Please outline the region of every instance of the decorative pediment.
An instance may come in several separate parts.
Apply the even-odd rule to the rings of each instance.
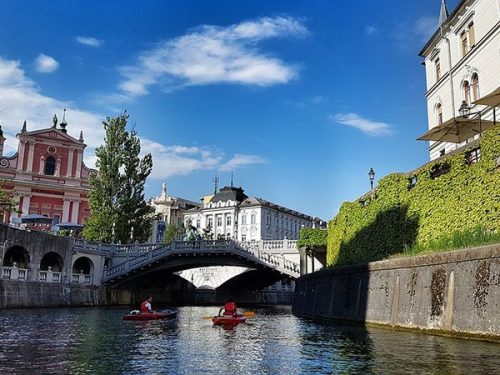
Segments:
[[[46,141],[55,141],[59,142],[70,143],[80,146],[85,146],[83,143],[64,132],[58,129],[50,128],[43,129],[22,133],[17,135],[25,139],[34,138],[38,139],[43,138],[48,140]]]

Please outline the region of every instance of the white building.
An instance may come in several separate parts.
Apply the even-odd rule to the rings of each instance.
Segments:
[[[449,15],[446,0],[442,0],[439,21],[436,30],[419,54],[424,60],[426,75],[428,118],[428,125],[429,129],[460,115],[458,111],[463,102],[471,106],[474,101],[494,91],[500,84],[500,0],[461,0],[456,9]],[[463,145],[439,142],[430,142],[429,153],[432,160]],[[492,119],[492,109],[481,106],[473,106],[471,112],[482,111],[481,115],[482,119]]]
[[[209,199],[204,199],[203,207],[192,208],[184,213],[184,222],[186,226],[191,225],[197,228],[200,235],[210,233],[213,238],[231,238],[240,241],[289,239],[294,240],[299,238],[300,229],[304,227],[322,227],[326,224],[319,219],[272,203],[260,198],[248,197],[242,188],[230,187],[226,186]]]
[[[151,199],[150,204],[155,210],[155,214],[159,215],[159,219],[153,222],[152,234],[150,238],[149,242],[161,242],[163,238],[163,234],[167,226],[172,225],[172,224],[181,227],[183,223],[183,215],[188,210],[197,207],[201,207],[201,204],[181,198],[175,197],[167,194],[167,184],[163,182],[161,194],[158,197]]]

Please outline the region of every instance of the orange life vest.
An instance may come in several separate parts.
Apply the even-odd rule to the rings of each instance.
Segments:
[[[224,315],[231,315],[231,316],[235,315],[236,311],[236,304],[233,302],[229,302],[225,304],[224,309]]]

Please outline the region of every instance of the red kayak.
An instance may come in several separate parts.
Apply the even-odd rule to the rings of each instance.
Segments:
[[[216,325],[235,325],[240,323],[244,323],[246,320],[246,316],[242,315],[237,315],[239,316],[214,316],[212,319],[213,324]]]
[[[130,312],[130,313],[123,316],[123,320],[132,320],[137,321],[152,320],[172,318],[176,317],[177,313],[177,311],[171,310],[164,310],[159,312],[151,313],[141,313],[137,310],[134,310]]]

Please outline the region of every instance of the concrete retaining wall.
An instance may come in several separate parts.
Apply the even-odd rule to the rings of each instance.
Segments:
[[[472,336],[500,340],[500,245],[489,246],[432,255],[376,262],[361,266],[343,267],[321,271],[301,277],[296,284],[293,313],[300,316],[322,319],[343,319],[408,329],[417,329],[442,334]]]
[[[0,280],[0,308],[29,307],[45,307],[68,306],[97,306],[106,304],[106,293],[104,287],[85,285],[77,285],[35,282],[21,282],[6,280]]]

